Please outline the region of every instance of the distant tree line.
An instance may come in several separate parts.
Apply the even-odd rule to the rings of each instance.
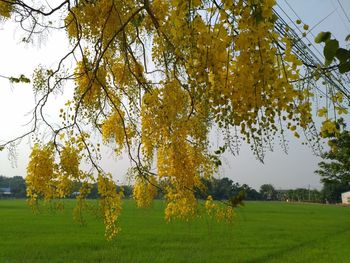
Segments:
[[[228,178],[216,179],[214,178],[210,180],[202,179],[202,181],[204,188],[196,190],[196,194],[197,198],[205,199],[209,194],[216,200],[226,200],[232,197],[232,196],[236,196],[239,192],[243,191],[245,195],[245,200],[261,200],[263,199],[261,194],[246,184],[241,185],[232,181],[232,180]],[[10,177],[0,176],[0,188],[10,188],[12,195],[10,196],[17,198],[26,198],[26,189],[25,180],[20,176]],[[118,187],[119,189],[122,188],[124,193],[124,197],[131,198],[132,196],[133,187],[130,185],[123,185]],[[87,198],[94,199],[99,197],[98,193],[97,184],[93,184],[90,192]],[[74,182],[72,186],[72,190],[73,194],[69,197],[73,197],[78,194],[81,186],[81,182]],[[163,193],[159,191],[156,198],[160,199],[163,198]]]
[[[1,196],[1,190],[4,189],[10,189],[11,193],[10,197],[19,198],[26,198],[26,186],[24,178],[20,176],[8,177],[6,177],[2,175],[0,175],[0,198]],[[124,196],[128,198],[133,196],[132,195],[132,186],[126,185],[121,185],[123,186],[118,186],[119,188],[123,188]],[[98,198],[98,193],[97,184],[93,184],[90,192],[88,196],[88,198],[93,199]],[[79,190],[82,184],[79,182],[74,182],[72,186],[72,190],[73,194],[70,197],[72,198],[79,194]]]
[[[228,178],[225,177],[220,179],[215,178],[209,179],[202,178],[202,183],[204,187],[203,189],[196,189],[196,197],[202,199],[206,199],[208,195],[212,196],[214,200],[227,200],[234,196],[237,196],[240,192],[244,193],[245,200],[261,200],[262,198],[261,194],[246,184],[240,185],[239,183],[235,182]]]
[[[348,189],[339,184],[325,184],[323,190],[309,189],[303,188],[283,190],[276,190],[272,184],[263,184],[258,191],[246,184],[240,184],[226,177],[223,178],[201,179],[204,187],[200,189],[196,189],[196,197],[200,199],[206,199],[210,194],[214,200],[227,200],[240,194],[244,194],[244,200],[255,200],[278,201],[303,202],[313,202],[322,203],[329,202],[331,203],[340,202],[340,193]],[[20,198],[26,198],[26,188],[25,181],[22,176],[7,177],[0,175],[0,189],[11,188],[11,197]],[[125,198],[132,198],[133,189],[132,185],[120,185],[118,190],[122,187]],[[97,184],[93,184],[90,192],[87,198],[94,199],[99,198]],[[78,193],[81,186],[81,182],[74,182],[72,188],[74,193],[68,198],[74,198]],[[156,198],[161,199],[164,197],[162,192],[158,191]]]
[[[133,189],[131,185],[119,185],[120,186],[117,186],[118,193],[122,188],[124,195],[124,197],[127,198],[131,198]],[[92,184],[90,192],[87,196],[88,199],[95,199],[99,198],[97,183],[93,183],[95,184]],[[72,188],[72,195],[68,198],[75,198],[75,196],[79,194],[79,189],[81,188],[82,184],[81,182],[74,182]]]
[[[7,177],[0,175],[0,189],[10,188],[11,190],[11,196],[17,198],[22,198],[26,197],[26,192],[25,181],[21,176]]]

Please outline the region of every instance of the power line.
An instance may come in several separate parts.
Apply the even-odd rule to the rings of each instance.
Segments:
[[[311,32],[312,36],[316,37],[315,36],[311,31],[317,27],[319,25],[328,18],[335,12],[337,11],[336,7],[332,12],[330,12],[327,16],[322,19],[317,23],[313,26],[312,27],[309,31],[310,32]]]
[[[337,0],[337,1],[341,8],[343,12],[349,23],[350,23],[350,19],[346,12],[345,11],[343,6],[339,0]]]
[[[300,33],[301,36],[303,32],[300,29],[296,24],[292,18],[287,14],[279,4],[276,5],[279,7],[279,8],[288,19],[293,25]],[[319,50],[316,47],[313,42],[312,42],[306,37],[304,37],[308,42],[316,51],[323,59],[323,54],[321,54]],[[299,16],[287,1],[285,0],[285,1],[288,6],[296,16],[299,20],[302,20]],[[294,34],[298,37],[296,38],[302,39],[297,35],[299,34]],[[284,24],[288,26],[288,25],[284,20]],[[282,17],[278,15],[281,19]],[[314,37],[313,33],[311,33]],[[275,12],[277,13],[276,10]]]
[[[332,0],[332,4],[335,9],[336,7],[336,11],[337,13],[339,18],[344,26],[345,29],[350,32],[350,29],[348,24],[345,23],[347,22],[345,22],[343,17],[339,11],[338,10],[337,3],[336,5],[335,0]]]
[[[303,65],[308,65],[312,67],[318,67],[318,65],[323,65],[323,63],[312,51],[304,42],[293,29],[289,27],[286,21],[273,9],[274,14],[276,15],[277,19],[275,26],[275,30],[283,35],[287,36],[291,39],[294,39],[292,50],[295,55],[305,64]],[[335,88],[339,91],[344,94],[347,99],[350,100],[350,91],[346,88],[342,82],[342,77],[338,72],[338,74],[332,71],[328,71],[327,74],[323,72],[321,74],[322,79],[327,83]],[[282,11],[292,22],[296,26],[297,30],[298,28],[290,18],[284,11],[279,5],[279,7]],[[315,48],[313,44],[307,39],[311,44]],[[287,27],[290,30],[286,30]]]

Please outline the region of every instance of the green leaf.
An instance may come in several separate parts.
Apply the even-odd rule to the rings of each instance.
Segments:
[[[22,74],[18,77],[20,78],[13,77],[9,77],[9,81],[12,83],[21,83],[19,82],[26,83],[30,83],[30,79],[25,76],[25,75]]]
[[[273,13],[270,19],[270,22],[274,24],[278,19],[278,16],[277,15]]]
[[[11,83],[18,83],[21,81],[19,79],[14,77],[10,77],[9,80]]]
[[[22,74],[21,76],[20,74],[19,80],[20,82],[25,83],[30,83],[30,79],[26,77],[26,76]]]
[[[321,32],[316,36],[315,41],[317,43],[325,42],[331,38],[331,33],[327,31],[328,32]]]
[[[222,164],[221,160],[216,160],[215,163],[216,166],[218,167],[222,165]]]
[[[336,55],[335,55],[340,62],[344,62],[348,59],[350,58],[350,52],[347,50],[342,48],[338,48],[336,51]]]
[[[323,52],[326,59],[327,60],[333,60],[336,54],[336,52],[339,47],[339,42],[337,40],[333,39],[331,40],[327,40],[324,48],[324,52]]]
[[[346,36],[345,41],[350,41],[350,34]]]
[[[350,71],[350,61],[346,61],[348,62],[342,63],[339,65],[339,72],[342,73],[342,74]]]
[[[330,66],[333,60],[331,60],[325,59],[324,67],[325,66],[326,67]]]

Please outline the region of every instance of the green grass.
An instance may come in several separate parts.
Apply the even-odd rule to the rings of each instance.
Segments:
[[[40,215],[33,215],[24,200],[0,200],[0,262],[142,262],[218,262],[222,263],[233,262],[350,262],[350,207],[270,202],[247,202],[245,207],[238,211],[234,223],[230,224],[219,223],[203,218],[188,222],[178,222],[166,223],[163,218],[163,203],[158,200],[151,209],[137,209],[133,201],[125,201],[120,223],[122,231],[115,241],[105,242],[103,234],[104,229],[102,221],[87,213],[87,226],[82,227],[72,222],[72,213],[73,201],[65,201],[67,208],[62,212],[54,212],[44,209]]]

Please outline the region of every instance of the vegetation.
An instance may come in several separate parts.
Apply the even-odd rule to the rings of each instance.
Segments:
[[[348,184],[344,184],[331,182],[325,182],[323,187],[322,192],[323,196],[322,197],[325,201],[326,202],[333,203],[337,203],[341,202],[341,194],[350,190],[350,188]]]
[[[14,143],[29,135],[33,142],[26,178],[29,203],[35,210],[40,198],[49,201],[70,196],[74,190],[74,182],[81,184],[77,198],[77,211],[82,211],[93,185],[97,183],[102,215],[106,226],[106,239],[113,239],[120,229],[117,224],[123,192],[118,190],[112,175],[100,167],[102,143],[110,146],[117,156],[127,152],[133,166],[129,174],[135,183],[133,195],[139,207],[150,206],[159,189],[166,199],[165,216],[168,221],[175,219],[188,220],[196,215],[197,208],[196,191],[204,187],[202,178],[211,179],[221,163],[220,156],[225,151],[237,152],[242,141],[247,142],[259,160],[263,160],[266,150],[272,147],[274,138],[278,138],[285,149],[285,132],[289,131],[297,138],[305,134],[307,144],[317,148],[319,138],[312,116],[312,102],[316,92],[318,76],[329,73],[321,67],[309,68],[293,49],[298,40],[276,29],[276,17],[273,11],[275,0],[190,0],[127,0],[123,1],[109,0],[61,0],[52,7],[45,1],[35,1],[29,4],[16,0],[0,0],[0,19],[18,23],[25,34],[22,40],[26,43],[49,32],[65,30],[70,47],[65,56],[52,59],[59,62],[48,67],[41,65],[36,68],[31,79],[23,75],[8,78],[11,83],[31,83],[36,97],[30,130],[21,136],[0,145],[0,150],[13,147]],[[344,95],[330,87],[329,95],[331,103],[320,109],[319,115],[325,117],[321,132],[333,132],[337,129],[332,118],[324,112],[330,109],[344,115],[348,111]],[[60,110],[61,124],[52,123],[47,117],[48,102],[51,97],[64,91],[66,86],[74,87],[74,94]],[[213,196],[207,195],[208,207],[229,220],[243,197],[242,193],[235,197],[231,196],[224,207],[212,203]],[[217,149],[210,149],[209,133],[215,126],[222,132],[224,143]],[[89,135],[95,131],[101,138],[97,141]],[[84,162],[90,163],[91,169],[81,169]]]
[[[283,197],[283,199],[278,199],[281,200],[285,200],[297,202],[306,202],[323,203],[327,201],[324,198],[324,190],[320,191],[313,189],[298,188],[293,190],[288,190]]]
[[[260,187],[260,193],[265,200],[276,200],[277,198],[277,192],[273,186],[274,185],[269,184],[265,184]]]
[[[0,188],[10,188],[11,192],[11,197],[20,198],[26,198],[26,187],[25,180],[22,176],[7,177],[0,175]],[[122,190],[124,194],[124,197],[129,198],[133,197],[132,196],[132,186],[128,185],[122,185],[117,187],[117,190],[120,191]],[[99,197],[98,192],[98,188],[97,184],[93,184],[91,187],[90,191],[87,196],[88,199],[96,199]],[[81,189],[82,185],[82,183],[78,182],[73,182],[72,187],[72,194],[69,198],[75,197],[78,193],[79,189]]]
[[[104,227],[102,220],[90,214],[87,215],[87,226],[79,227],[71,223],[71,210],[75,205],[73,201],[64,201],[66,209],[62,211],[51,211],[42,207],[41,216],[33,215],[23,200],[0,200],[0,226],[1,232],[0,247],[0,257],[2,262],[122,262],[126,263],[147,262],[188,262],[192,263],[203,262],[318,262],[348,262],[348,237],[350,229],[349,220],[350,211],[348,207],[344,207],[310,204],[296,204],[273,202],[247,202],[244,209],[238,209],[232,223],[228,224],[217,223],[215,219],[206,217],[193,221],[175,221],[167,222],[163,221],[165,203],[156,200],[151,209],[138,209],[133,201],[125,201],[119,224],[122,230],[114,241],[107,243],[100,234]]]
[[[330,150],[324,153],[322,157],[325,160],[319,163],[319,169],[314,172],[321,176],[321,180],[324,185],[323,194],[324,192],[324,199],[330,202],[340,202],[341,198],[341,193],[345,192],[350,190],[350,132],[346,130],[346,126],[343,119],[339,119],[337,123],[339,127],[339,132],[335,133],[326,133],[324,137],[328,138],[328,143]]]
[[[16,198],[25,198],[26,196],[25,180],[20,176],[8,177],[7,177],[0,175],[0,188],[10,188],[11,190],[12,196]]]
[[[347,188],[338,184],[337,185],[327,184],[321,192],[315,189],[307,189],[303,188],[293,189],[276,190],[272,184],[265,184],[261,186],[259,192],[252,188],[246,184],[241,185],[232,181],[231,179],[225,177],[220,179],[216,178],[210,179],[201,178],[204,188],[196,189],[195,197],[204,201],[209,194],[214,200],[226,201],[233,197],[242,194],[242,200],[262,200],[275,201],[273,200],[296,202],[312,202],[316,203],[335,202],[339,202],[340,194],[338,193],[345,191]],[[10,186],[12,194],[11,197],[20,198],[24,198],[26,192],[25,181],[21,176],[9,177],[0,176],[0,188],[6,188]],[[123,191],[125,198],[129,199],[133,197],[133,185],[122,185],[117,187],[117,191]],[[96,183],[91,186],[91,190],[87,196],[88,199],[99,199],[98,186]],[[82,186],[78,181],[73,184],[73,194],[68,198],[75,198]],[[162,191],[158,190],[155,199],[165,200]],[[339,191],[334,191],[333,187],[340,187]]]
[[[206,199],[208,195],[212,196],[216,200],[227,200],[233,196],[237,196],[239,192],[244,192],[244,200],[260,200],[261,198],[260,194],[254,189],[250,187],[246,184],[241,185],[237,183],[234,183],[231,179],[227,178],[218,179],[214,178],[210,180],[202,178],[203,182],[202,182],[205,187],[204,189],[196,189],[196,197],[200,199]],[[22,177],[18,176],[12,177],[8,177],[0,176],[0,188],[5,187],[11,187],[12,197],[21,198],[26,198],[26,190],[25,181]],[[122,185],[117,187],[117,192],[122,191],[125,198],[132,198],[133,194],[133,185]],[[96,183],[92,185],[90,191],[87,196],[88,199],[95,199],[99,198],[98,186]],[[74,182],[72,187],[73,191],[71,198],[77,195],[79,190],[82,186],[82,184],[78,182]],[[158,191],[155,198],[158,199],[163,199],[164,197],[161,191]]]
[[[341,131],[338,133],[332,133],[325,135],[328,139],[328,145],[330,146],[330,150],[322,155],[324,161],[319,163],[319,169],[315,172],[321,176],[321,181],[325,183],[329,182],[345,184],[350,184],[350,133],[347,129],[342,119],[338,120],[338,125],[341,126]]]
[[[341,193],[350,190],[350,133],[346,130],[346,126],[344,119],[340,118],[335,123],[338,129],[323,131],[321,133],[322,137],[326,138],[331,149],[323,154],[322,157],[325,161],[319,162],[319,169],[314,172],[319,174],[324,185],[322,193],[322,198],[328,202],[341,202]],[[345,74],[350,71],[350,49],[339,47],[339,40],[330,38],[332,37],[331,32],[320,32],[315,39],[315,43],[325,43],[324,49],[325,65],[328,66],[335,60],[339,63],[329,68],[337,68],[341,74]],[[318,114],[327,114],[327,110],[323,109]],[[345,41],[350,41],[350,33],[345,39]]]
[[[204,186],[204,189],[197,189],[197,197],[201,199],[206,199],[209,194],[215,200],[228,200],[233,196],[237,196],[240,192],[244,192],[244,200],[260,200],[261,198],[259,193],[254,189],[250,187],[246,184],[240,185],[239,183],[235,183],[230,179],[225,177],[220,179],[214,178],[210,180],[203,177],[202,182]]]
[[[320,32],[315,39],[315,43],[320,43],[324,42],[325,44],[324,49],[325,65],[327,66],[331,65],[334,60],[337,59],[338,63],[336,66],[340,73],[342,74],[346,73],[350,71],[350,49],[339,47],[339,41],[336,39],[332,39],[331,36],[332,36],[331,32]],[[345,41],[350,41],[350,34],[346,36]]]

